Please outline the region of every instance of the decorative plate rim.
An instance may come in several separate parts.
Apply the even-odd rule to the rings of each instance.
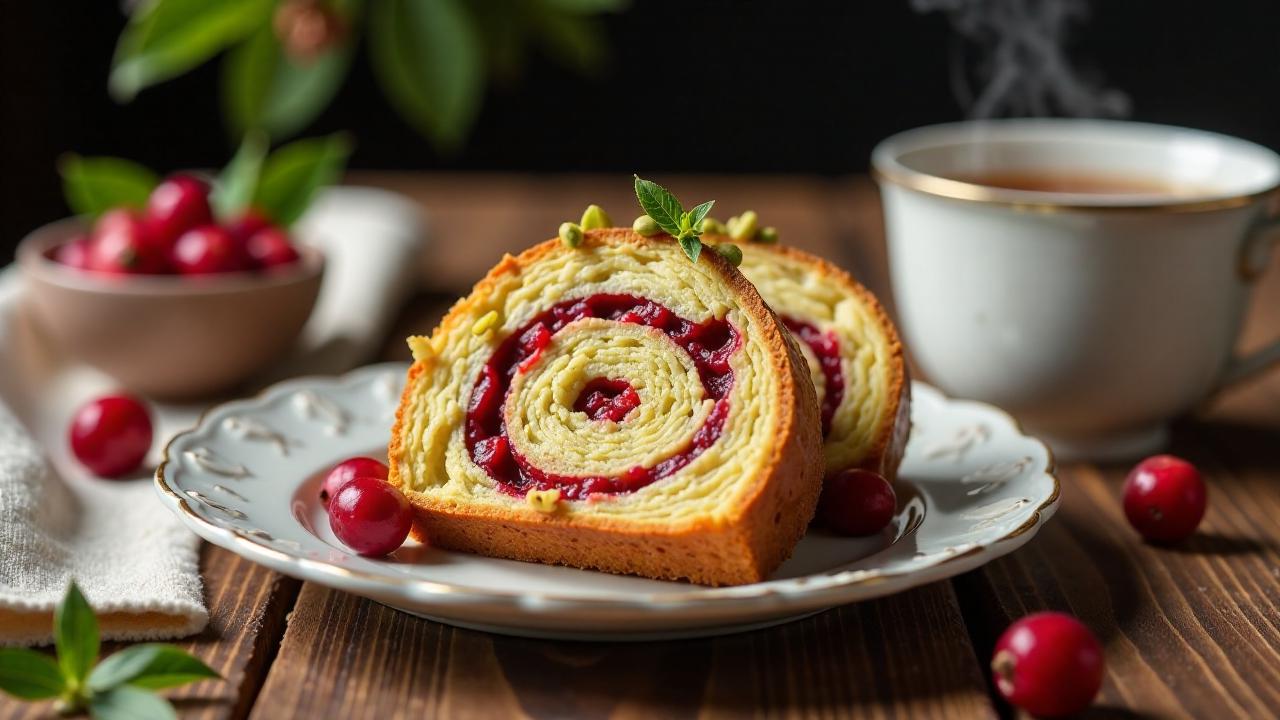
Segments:
[[[1051,480],[1052,490],[1021,524],[997,538],[902,569],[848,569],[738,586],[718,587],[692,586],[687,590],[628,594],[624,597],[600,595],[496,590],[349,568],[333,561],[301,557],[270,546],[246,532],[209,521],[191,508],[188,502],[167,480],[165,470],[173,463],[169,450],[181,439],[201,431],[212,416],[228,409],[258,406],[289,392],[321,383],[339,387],[394,370],[403,373],[409,365],[398,361],[362,366],[341,375],[308,375],[277,382],[250,396],[222,402],[203,410],[195,425],[169,438],[153,478],[158,494],[189,526],[207,541],[289,575],[288,568],[381,587],[393,586],[410,593],[415,601],[431,600],[446,603],[500,602],[526,610],[551,610],[563,605],[656,610],[679,610],[721,603],[726,600],[751,601],[794,595],[831,594],[913,576],[924,576],[927,583],[940,578],[929,577],[939,567],[993,552],[991,560],[1004,554],[996,549],[1019,537],[1036,531],[1055,511],[1061,495],[1061,483],[1056,474],[1056,461],[1050,446],[1026,432],[1016,418],[996,406],[976,401],[950,399],[931,385],[912,380],[912,393],[932,394],[945,403],[967,406],[999,417],[1022,438],[1039,445],[1045,452],[1045,467],[1038,474]]]

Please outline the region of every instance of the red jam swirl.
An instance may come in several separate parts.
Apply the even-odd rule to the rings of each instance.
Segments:
[[[810,348],[818,360],[825,382],[825,388],[821,403],[821,421],[824,438],[830,433],[833,417],[843,398],[845,385],[841,362],[839,341],[834,332],[830,331],[824,333],[812,324],[791,317],[781,316],[783,323],[796,337]]]
[[[729,361],[741,343],[738,331],[727,320],[710,319],[698,324],[682,318],[661,304],[634,295],[602,293],[558,303],[523,325],[500,343],[481,370],[469,400],[465,423],[465,438],[470,458],[511,494],[519,496],[532,489],[560,489],[564,499],[584,499],[594,494],[613,494],[633,491],[679,471],[718,440],[728,415],[728,395],[735,379]],[[616,476],[569,476],[548,472],[536,467],[511,447],[505,425],[503,409],[513,378],[536,362],[555,334],[571,322],[584,318],[600,318],[622,323],[643,324],[660,330],[689,355],[698,371],[706,396],[716,402],[711,412],[688,445],[650,468],[635,466]],[[626,379],[596,378],[588,382],[575,402],[575,410],[586,412],[592,419],[622,421],[640,400]]]

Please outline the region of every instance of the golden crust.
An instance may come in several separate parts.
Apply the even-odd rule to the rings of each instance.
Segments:
[[[910,380],[902,345],[895,326],[875,296],[843,269],[816,255],[786,245],[750,243],[747,248],[751,253],[770,253],[803,264],[825,284],[838,286],[848,295],[854,297],[875,320],[876,324],[888,347],[888,356],[886,365],[888,386],[884,408],[867,451],[853,466],[874,471],[892,481],[896,478],[910,431]],[[837,472],[845,467],[827,467],[828,472]]]
[[[761,581],[790,555],[814,514],[821,486],[823,463],[817,400],[799,349],[754,288],[736,269],[714,252],[705,252],[699,262],[710,264],[767,348],[772,372],[779,380],[773,400],[779,421],[774,435],[756,441],[771,443],[766,462],[746,482],[750,484],[734,507],[716,517],[696,516],[666,523],[637,523],[620,516],[593,513],[579,503],[569,512],[542,513],[519,501],[501,505],[461,502],[411,490],[406,477],[406,432],[410,424],[407,412],[420,381],[438,359],[429,353],[412,363],[389,444],[390,482],[404,491],[416,509],[415,536],[439,547],[501,557],[715,585],[743,584]],[[570,252],[559,240],[548,240],[514,257],[507,255],[449,313],[431,337],[437,353],[440,340],[468,319],[503,277],[517,273],[554,254]],[[587,231],[583,247],[675,244],[668,235],[646,238],[623,228]]]

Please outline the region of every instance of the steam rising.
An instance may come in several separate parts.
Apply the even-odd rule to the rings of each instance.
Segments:
[[[1086,0],[909,0],[913,9],[920,13],[945,12],[958,36],[953,46],[952,85],[957,98],[971,118],[1062,115],[1081,117],[1120,117],[1128,115],[1131,103],[1127,95],[1082,76],[1067,57],[1065,46],[1071,27],[1086,20],[1090,11]]]

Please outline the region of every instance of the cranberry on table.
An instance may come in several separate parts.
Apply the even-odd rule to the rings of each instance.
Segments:
[[[169,177],[152,190],[147,204],[146,215],[148,222],[163,244],[172,244],[187,230],[213,222],[213,214],[208,201],[209,185],[202,180],[190,175],[180,174]]]
[[[322,484],[320,494],[322,501],[327,501],[338,493],[343,485],[358,477],[372,477],[386,481],[389,472],[388,467],[383,463],[375,459],[366,457],[355,457],[342,461],[333,467],[326,476]]]
[[[1030,615],[1012,624],[997,641],[991,666],[996,687],[1007,701],[1038,717],[1060,717],[1079,713],[1091,704],[1102,684],[1104,669],[1104,656],[1101,646],[1089,629],[1072,616],[1057,612],[1042,612]]]
[[[181,274],[194,275],[240,271],[246,269],[247,261],[240,246],[226,229],[213,225],[204,225],[187,231],[179,237],[173,248],[171,261],[175,269]]]
[[[1191,463],[1171,455],[1158,455],[1144,460],[1132,469],[1126,479],[1123,490],[1124,510],[1129,523],[1147,540],[1159,542],[1175,542],[1190,536],[1195,532],[1206,511],[1207,501],[1207,490],[1199,472]]]
[[[151,447],[153,435],[151,420],[147,409],[141,401],[129,395],[108,395],[94,400],[82,406],[73,416],[69,429],[70,446],[76,458],[97,476],[107,478],[120,477],[139,468]]]
[[[842,535],[865,536],[876,534],[887,526],[896,512],[896,495],[891,485],[883,476],[871,471],[860,469],[848,469],[832,475],[825,480],[819,505],[819,515],[828,528]]]
[[[411,506],[403,494],[383,480],[375,477],[357,477],[344,484],[331,499],[328,506],[328,515],[331,528],[340,541],[359,554],[369,556],[383,556],[399,548],[404,542],[411,528],[413,515]]]
[[[299,259],[299,255],[286,232],[277,227],[267,227],[253,234],[247,241],[245,246],[248,257],[254,267],[268,270],[292,264]]]
[[[162,273],[167,270],[167,260],[163,251],[157,244],[148,226],[137,212],[126,209],[117,209],[106,212],[95,224],[87,249],[87,268],[93,271],[112,274],[151,274]]]

